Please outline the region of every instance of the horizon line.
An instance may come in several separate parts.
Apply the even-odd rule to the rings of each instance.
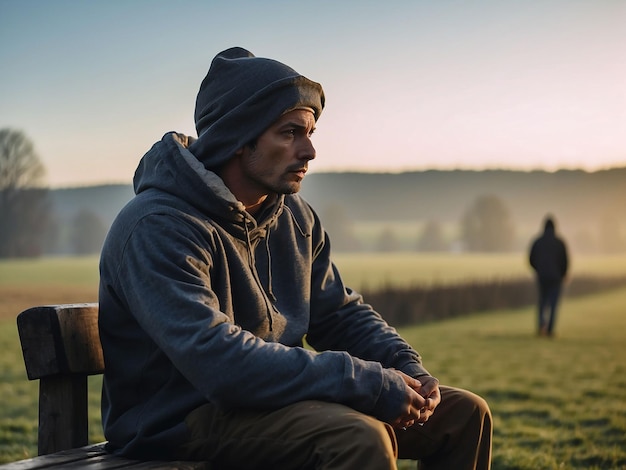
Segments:
[[[580,167],[561,167],[554,169],[538,168],[530,168],[492,167],[477,168],[465,167],[441,168],[434,167],[419,169],[382,170],[358,169],[344,169],[310,170],[309,175],[348,174],[378,174],[382,175],[436,172],[456,172],[458,171],[471,173],[490,172],[540,173],[577,172],[581,172],[590,174],[615,170],[626,170],[626,161],[622,165],[601,167],[591,170]],[[132,177],[129,180],[81,182],[54,184],[47,184],[42,187],[53,190],[60,189],[74,189],[107,186],[133,186]]]

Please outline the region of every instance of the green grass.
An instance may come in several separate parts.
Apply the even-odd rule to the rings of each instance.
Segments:
[[[557,337],[553,340],[534,337],[534,312],[529,309],[486,314],[402,330],[405,336],[423,356],[427,368],[445,384],[467,388],[484,396],[490,404],[495,420],[493,469],[626,469],[626,317],[624,313],[626,290],[563,302]]]
[[[421,284],[443,283],[481,279],[508,278],[532,275],[524,253],[506,253],[490,254],[393,252],[391,253],[338,253],[333,257],[347,284],[357,289],[364,285],[375,287],[387,284],[402,286]],[[0,261],[0,286],[20,286],[25,284],[43,286],[60,284],[74,286],[92,286],[98,283],[98,256],[88,257],[65,257]],[[593,255],[575,256],[571,261],[571,276],[579,274],[609,276],[626,274],[626,253],[615,255]]]
[[[334,259],[347,285],[359,290],[364,286],[376,288],[386,285],[401,286],[405,287],[417,284],[441,284],[453,282],[517,278],[532,275],[525,255],[519,253],[475,254],[396,252],[392,253],[335,254]],[[570,276],[585,275],[614,276],[626,274],[626,253],[618,255],[589,255],[572,257]]]
[[[16,259],[0,261],[0,286],[21,286],[26,283],[30,285],[59,284],[74,286],[97,285],[99,277],[98,265],[99,257],[94,255],[83,257],[51,257],[32,259]]]
[[[2,399],[0,403],[0,462],[6,462],[32,456],[36,449],[37,417],[37,384],[27,380],[17,337],[17,330],[14,321],[2,320],[0,324],[0,349],[2,353],[0,357],[0,395]]]
[[[530,308],[473,315],[465,318],[401,329],[402,333],[423,356],[427,368],[445,384],[467,388],[484,396],[490,404],[495,419],[493,470],[500,470],[575,470],[626,469],[626,289],[577,299],[566,298],[562,304],[556,339],[550,340],[534,337],[534,311]],[[0,262],[0,464],[36,455],[38,383],[27,381],[15,324],[15,315],[23,308],[52,299],[56,302],[91,301],[97,284],[97,257],[73,259],[69,258]],[[399,254],[338,256],[337,262],[349,284],[358,287],[358,279],[368,279],[369,283],[446,282],[496,276],[511,277],[526,271],[524,259],[516,255],[422,255],[407,253]],[[626,271],[626,256],[576,258],[573,264],[573,273],[622,274]],[[90,441],[103,441],[99,410],[100,379],[92,376],[90,383]],[[409,468],[404,461],[401,468]]]
[[[429,370],[445,384],[467,388],[484,396],[490,404],[495,420],[493,470],[582,469],[626,469],[626,317],[623,312],[626,301],[626,289],[563,302],[557,337],[552,340],[534,337],[534,312],[530,309],[480,314],[467,318],[403,329],[401,333],[420,351]],[[37,403],[37,384],[26,381],[14,321],[5,320],[0,323],[0,347],[4,353],[0,359],[0,396],[0,463],[36,455]],[[103,439],[99,415],[99,379],[93,378],[90,395],[91,439],[94,443]]]

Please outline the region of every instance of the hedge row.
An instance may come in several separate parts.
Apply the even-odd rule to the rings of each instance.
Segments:
[[[537,293],[536,286],[533,281],[527,278],[502,279],[468,282],[464,283],[403,288],[387,287],[373,292],[365,289],[362,293],[367,302],[373,305],[391,325],[398,326],[414,325],[457,317],[474,313],[503,309],[512,309],[530,306],[536,303]],[[626,286],[626,277],[583,277],[574,278],[565,286],[563,296],[578,297]]]

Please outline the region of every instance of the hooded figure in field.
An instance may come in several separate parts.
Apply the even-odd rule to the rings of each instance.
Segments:
[[[544,222],[544,230],[542,235],[533,241],[530,251],[529,260],[531,266],[535,272],[538,289],[538,317],[537,321],[538,335],[552,337],[556,321],[557,307],[563,285],[568,269],[568,255],[565,242],[556,235],[554,219],[548,215]]]

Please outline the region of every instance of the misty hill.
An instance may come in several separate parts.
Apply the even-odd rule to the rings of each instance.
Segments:
[[[620,212],[626,216],[626,167],[590,173],[579,170],[563,170],[555,172],[535,171],[529,172],[498,170],[476,171],[429,171],[394,174],[338,173],[314,174],[308,176],[301,194],[316,207],[321,208],[334,204],[342,204],[349,208],[349,216],[356,220],[384,221],[438,219],[444,221],[457,222],[469,205],[479,196],[493,194],[502,199],[509,208],[514,219],[520,223],[537,225],[546,212],[551,212],[564,221],[597,216],[604,212]]]
[[[65,221],[71,220],[74,216],[82,211],[89,211],[99,216],[108,228],[119,211],[134,195],[133,189],[131,185],[119,185],[110,185],[55,189],[50,191],[50,193],[55,215]]]
[[[562,170],[555,172],[535,171],[529,172],[501,170],[473,171],[456,170],[448,171],[435,170],[400,173],[313,173],[306,177],[301,193],[316,209],[322,218],[331,209],[340,210],[353,224],[378,222],[392,225],[396,223],[424,223],[431,220],[450,225],[458,224],[468,207],[480,196],[494,195],[501,199],[508,209],[520,236],[525,238],[538,231],[545,213],[554,213],[560,229],[571,238],[581,239],[584,243],[595,236],[592,232],[608,220],[619,225],[623,233],[626,228],[626,167],[600,171]],[[111,185],[50,190],[54,208],[59,219],[67,221],[80,211],[89,211],[97,215],[107,228],[121,207],[134,195],[130,185]]]

